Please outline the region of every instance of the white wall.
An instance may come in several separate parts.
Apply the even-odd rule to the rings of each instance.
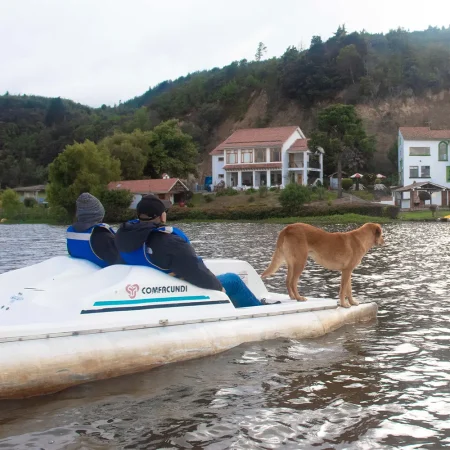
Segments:
[[[430,141],[423,140],[423,141],[414,140],[414,141],[401,139],[402,143],[401,147],[403,160],[403,185],[405,186],[413,183],[414,181],[419,182],[429,181],[450,188],[450,182],[447,182],[446,170],[447,166],[450,166],[450,161],[438,161],[438,148],[440,141],[436,140]],[[430,178],[414,178],[410,178],[410,166],[419,166],[419,177],[421,174],[421,166],[430,166]],[[430,156],[409,156],[409,147],[430,147]],[[401,159],[399,147],[399,164]]]
[[[225,180],[225,172],[223,168],[225,164],[225,155],[223,154],[221,155],[212,155],[212,182],[213,186],[219,183],[220,181]],[[219,178],[220,174],[224,175],[224,177],[223,178]],[[221,158],[224,160],[220,161],[219,162],[219,158]]]
[[[305,139],[303,132],[298,127],[292,134],[284,143],[282,146],[282,152],[281,156],[282,164],[282,183],[283,181],[282,187],[286,186],[289,182],[288,167],[289,169],[289,155],[287,151],[297,139]]]

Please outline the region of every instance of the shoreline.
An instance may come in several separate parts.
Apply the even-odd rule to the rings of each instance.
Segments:
[[[417,211],[419,212],[408,212],[400,213],[399,218],[393,219],[386,217],[369,216],[350,213],[339,215],[330,215],[318,216],[271,218],[258,220],[242,219],[237,220],[215,219],[191,219],[169,220],[168,223],[245,223],[280,224],[304,223],[321,225],[346,224],[363,224],[369,222],[374,222],[382,224],[394,223],[417,222],[421,223],[428,222],[441,222],[436,218],[431,217],[431,212]],[[37,224],[42,224],[58,226],[69,226],[69,224],[62,224],[55,221],[35,220],[8,220],[0,223],[0,225],[11,225],[26,224],[30,225]]]

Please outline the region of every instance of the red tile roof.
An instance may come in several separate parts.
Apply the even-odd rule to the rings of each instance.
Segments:
[[[280,146],[295,132],[298,127],[296,126],[288,126],[286,127],[257,128],[237,130],[223,142],[210,152],[211,155],[217,155],[223,153],[224,148],[236,148],[262,146],[266,147],[273,146]]]
[[[297,139],[288,150],[289,153],[294,153],[307,151],[308,149],[308,140],[306,139]]]
[[[450,139],[450,130],[432,130],[428,127],[400,127],[399,129],[402,135],[405,140],[431,140]]]
[[[179,181],[186,190],[187,192],[188,188],[177,178],[170,178],[166,179],[159,179],[137,180],[113,181],[108,184],[108,189],[111,190],[121,189],[128,190],[134,194],[146,194],[153,193],[157,194],[168,193],[176,184]]]
[[[232,171],[235,170],[260,170],[281,169],[282,167],[282,163],[280,162],[273,162],[271,163],[265,163],[243,164],[230,164],[223,166],[224,170]]]

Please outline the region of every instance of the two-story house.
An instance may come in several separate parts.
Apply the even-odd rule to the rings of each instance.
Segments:
[[[237,130],[223,142],[210,152],[212,156],[212,181],[214,186],[222,182],[228,187],[241,187],[279,186],[283,187],[287,184],[292,182],[304,185],[312,184],[317,180],[323,181],[323,152],[322,148],[317,154],[308,149],[307,140],[301,129],[295,125],[285,127],[244,129]]]
[[[450,130],[432,130],[428,127],[400,127],[398,138],[398,159],[399,181],[403,186],[408,185],[414,182],[426,181],[430,181],[446,187],[450,187],[450,165],[448,152],[450,140]]]
[[[400,127],[398,135],[398,164],[399,184],[404,187],[397,191],[415,191],[419,188],[434,190],[432,194],[432,204],[447,205],[447,190],[450,189],[450,165],[449,156],[450,130],[433,130],[428,127]],[[409,204],[417,201],[408,194],[403,196],[401,203],[402,207],[409,207]]]

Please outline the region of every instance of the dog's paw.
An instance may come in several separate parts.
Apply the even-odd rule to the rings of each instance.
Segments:
[[[356,306],[360,304],[360,302],[355,299],[351,299],[350,302],[351,305]]]
[[[299,296],[295,299],[300,302],[307,301],[307,298],[303,296]]]
[[[346,308],[350,308],[351,306],[351,305],[346,299],[344,302],[340,302],[340,306]]]

